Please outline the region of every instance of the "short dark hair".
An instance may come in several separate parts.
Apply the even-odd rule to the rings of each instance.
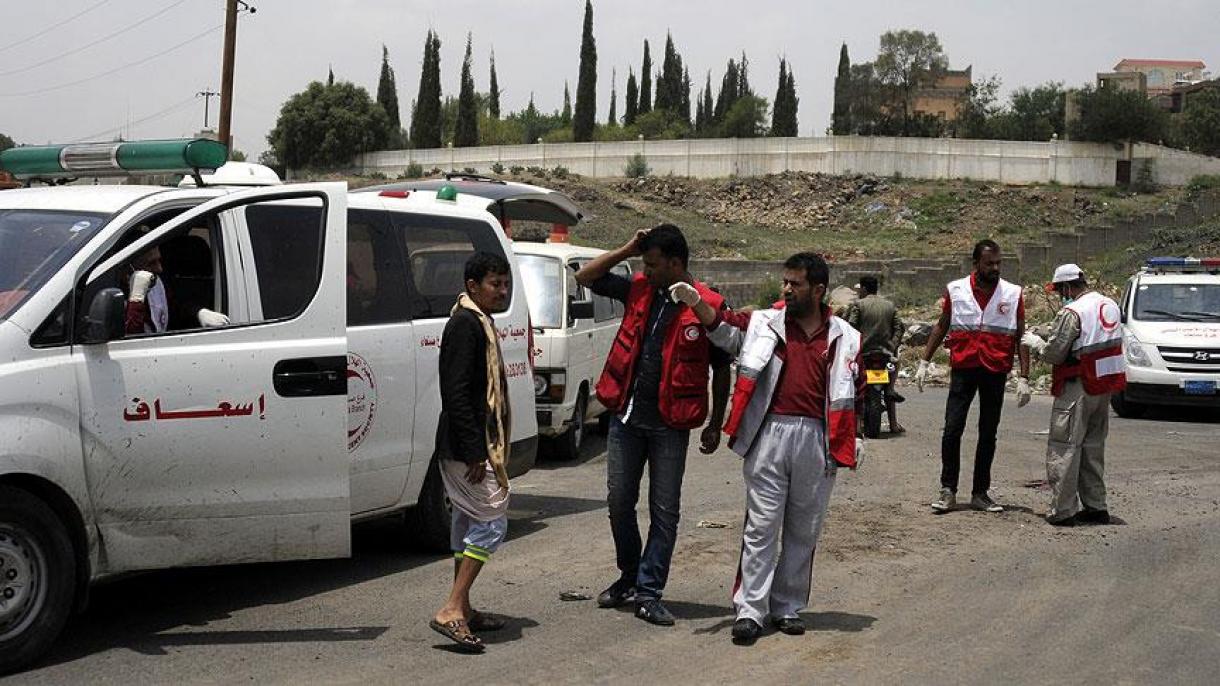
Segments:
[[[818,285],[829,286],[829,267],[822,256],[811,252],[800,252],[789,257],[784,263],[783,268],[794,270],[803,270],[807,279],[811,285]]]
[[[879,281],[878,277],[870,275],[860,277],[859,282],[862,289],[869,294],[876,294],[879,289]]]
[[[512,271],[508,262],[502,255],[481,251],[475,253],[468,258],[465,264],[464,273],[465,280],[473,280],[481,283],[487,274],[509,275]]]
[[[641,252],[646,252],[654,248],[658,249],[663,257],[670,258],[679,258],[684,267],[688,265],[689,259],[689,248],[686,240],[682,232],[677,226],[670,224],[660,224],[649,231],[639,245]]]
[[[992,251],[998,255],[1001,254],[1000,246],[994,241],[990,239],[984,239],[977,242],[974,247],[972,255],[972,259],[977,262],[981,258],[983,251]]]

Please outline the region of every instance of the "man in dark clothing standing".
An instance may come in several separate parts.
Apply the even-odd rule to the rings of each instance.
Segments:
[[[620,578],[597,597],[600,607],[617,607],[635,599],[637,617],[654,624],[673,625],[674,618],[661,602],[676,539],[682,481],[690,430],[702,426],[708,415],[708,376],[712,369],[712,404],[710,420],[701,434],[701,451],[709,455],[718,445],[728,397],[730,357],[709,344],[705,330],[689,307],[670,300],[668,288],[679,281],[693,284],[705,302],[719,309],[724,299],[688,274],[689,248],[679,228],[663,224],[654,229],[638,232],[628,243],[591,261],[576,273],[576,280],[597,294],[624,302],[627,310],[596,389],[599,400],[614,414],[609,430],[607,471],[608,505]],[[649,505],[651,521],[646,544],[642,544],[635,508],[645,465],[649,471]],[[614,265],[631,257],[642,257],[644,271],[629,279],[609,272]]]
[[[887,355],[891,360],[896,361],[904,332],[904,326],[893,303],[879,294],[879,279],[873,275],[859,278],[860,298],[850,306],[845,318],[848,324],[859,331],[862,337],[862,356],[866,360],[873,355]],[[898,400],[894,387],[896,375],[891,373],[889,385],[886,390],[886,403],[890,432],[896,434],[902,433],[906,430],[898,424],[896,408]]]

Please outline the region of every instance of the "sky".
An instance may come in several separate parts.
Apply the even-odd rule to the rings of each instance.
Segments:
[[[1126,57],[1202,59],[1216,76],[1220,70],[1220,4],[1214,0],[1002,1],[931,0],[826,2],[821,0],[594,0],[594,30],[598,54],[598,121],[607,118],[613,68],[617,71],[618,111],[621,117],[628,67],[638,72],[645,38],[650,42],[657,69],[669,30],[698,90],[709,72],[716,87],[728,59],[747,53],[754,91],[773,100],[780,57],[786,57],[796,75],[801,136],[822,135],[829,123],[840,44],[846,43],[853,63],[873,59],[882,32],[902,28],[936,32],[955,70],[972,64],[975,81],[994,75],[1001,79],[1004,92],[1053,80],[1080,86]],[[239,18],[233,122],[235,147],[254,157],[263,150],[282,103],[313,80],[325,80],[328,70],[375,93],[383,43],[395,70],[404,128],[417,89],[425,34],[430,27],[440,34],[443,92],[456,95],[467,32],[473,35],[475,85],[487,89],[489,54],[494,47],[503,112],[524,108],[532,92],[539,109],[560,109],[565,79],[575,94],[584,0],[251,0],[257,11]],[[224,0],[56,0],[52,2],[5,2],[0,30],[0,132],[24,144],[191,136],[204,126],[204,99],[196,93],[220,88]],[[209,125],[215,127],[220,102],[212,98]]]

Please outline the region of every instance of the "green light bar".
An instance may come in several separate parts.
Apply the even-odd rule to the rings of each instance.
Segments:
[[[0,168],[19,179],[44,178],[59,178],[73,176],[124,176],[136,173],[193,173],[212,172],[227,161],[227,148],[219,142],[207,139],[178,139],[173,140],[18,147],[0,152]]]

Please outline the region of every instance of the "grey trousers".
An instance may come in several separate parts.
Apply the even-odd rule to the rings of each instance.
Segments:
[[[737,619],[749,618],[764,626],[765,617],[794,618],[808,603],[812,581],[813,557],[829,502],[837,467],[827,462],[824,421],[799,417],[768,415],[743,464],[747,511],[739,566],[733,596]]]
[[[1051,417],[1046,461],[1049,486],[1052,490],[1052,499],[1048,519],[1061,520],[1072,516],[1078,512],[1081,505],[1088,510],[1107,510],[1104,479],[1104,445],[1108,430],[1110,394],[1086,395],[1079,380],[1067,381],[1061,395],[1054,400]]]

